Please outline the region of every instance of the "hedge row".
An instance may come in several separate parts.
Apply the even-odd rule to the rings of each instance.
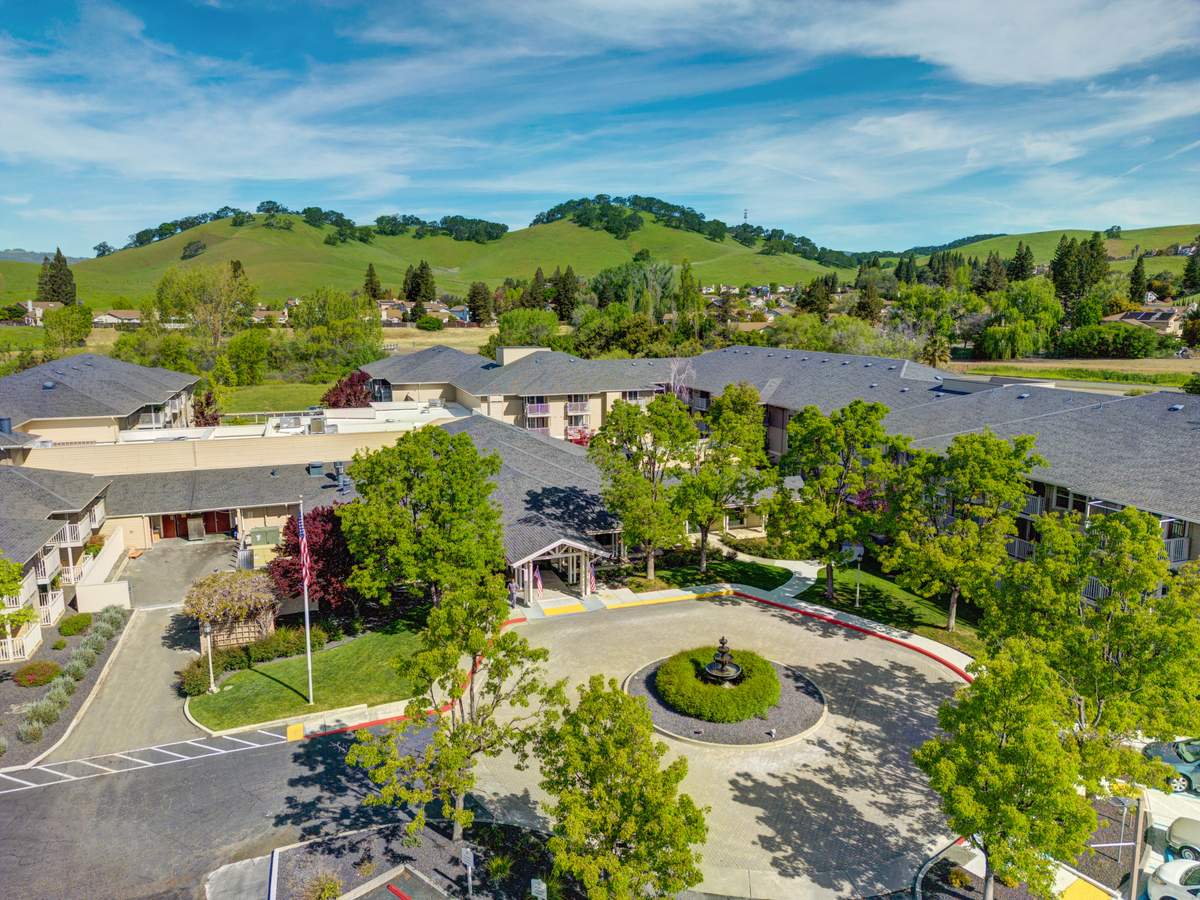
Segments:
[[[305,652],[304,632],[302,628],[290,626],[279,626],[270,636],[242,646],[217,649],[213,654],[213,676],[217,677],[225,672],[250,668],[256,664],[279,658],[299,655]],[[180,677],[179,688],[185,696],[198,696],[207,692],[209,687],[208,654],[201,654],[178,673]],[[311,644],[314,651],[323,648],[329,638],[322,626],[314,625],[311,629]]]
[[[781,692],[779,678],[770,662],[757,654],[743,650],[733,650],[733,661],[742,667],[742,675],[732,687],[711,683],[703,678],[704,667],[712,660],[718,648],[710,646],[683,651],[665,660],[655,674],[655,687],[664,702],[673,709],[685,715],[711,722],[724,723],[738,722],[757,716],[765,716],[768,710],[779,703]]]
[[[25,718],[16,730],[18,739],[26,743],[34,743],[42,739],[46,727],[55,723],[76,689],[76,682],[82,680],[108,642],[125,624],[129,615],[128,611],[114,606],[104,608],[96,617],[88,616],[88,620],[92,625],[91,632],[71,656],[59,675],[49,681],[50,690],[26,710]]]

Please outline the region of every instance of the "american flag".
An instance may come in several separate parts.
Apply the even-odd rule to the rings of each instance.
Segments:
[[[311,570],[311,561],[308,547],[304,522],[304,516],[303,505],[301,504],[300,511],[297,517],[299,542],[300,548],[300,556],[303,584],[307,588],[310,582]]]
[[[534,567],[533,576],[534,585],[536,589],[539,600],[543,595],[543,584],[540,572],[540,567]]]
[[[595,562],[591,562],[588,566],[588,593],[595,593],[596,589]]]

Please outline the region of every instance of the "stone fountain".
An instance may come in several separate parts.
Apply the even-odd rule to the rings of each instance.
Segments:
[[[731,686],[742,675],[742,667],[734,662],[726,639],[723,635],[720,639],[718,649],[714,655],[713,661],[707,664],[704,669],[706,679],[715,684]]]

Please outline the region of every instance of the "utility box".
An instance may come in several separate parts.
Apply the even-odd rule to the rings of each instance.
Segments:
[[[277,526],[266,526],[251,529],[248,534],[250,547],[273,547],[279,544],[281,540],[281,529]]]

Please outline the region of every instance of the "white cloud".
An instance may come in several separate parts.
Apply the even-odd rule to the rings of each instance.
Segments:
[[[0,195],[0,202],[10,205],[19,206],[28,204],[32,199],[32,194],[16,194]]]

